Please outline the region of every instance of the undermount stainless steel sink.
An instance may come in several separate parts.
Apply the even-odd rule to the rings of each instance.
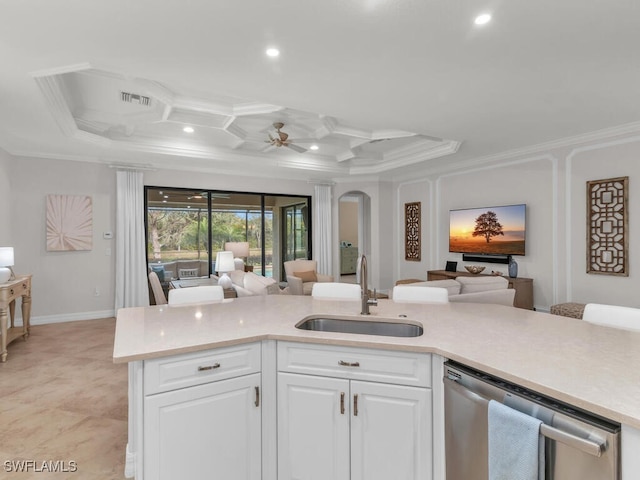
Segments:
[[[417,337],[423,335],[423,330],[422,326],[406,323],[399,323],[380,321],[347,319],[325,318],[309,318],[297,323],[296,328],[305,330],[316,331],[359,334],[400,337]]]

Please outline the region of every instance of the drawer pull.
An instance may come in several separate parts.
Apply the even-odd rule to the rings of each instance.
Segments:
[[[340,397],[340,413],[344,415],[345,411],[345,402],[344,404],[345,398],[345,393],[343,392],[341,392]]]
[[[354,416],[358,416],[358,394],[354,394]]]
[[[346,362],[341,360],[337,363],[341,366],[354,367],[358,367],[360,366],[359,362]]]
[[[214,363],[216,364],[205,366],[200,366],[198,367],[198,371],[206,371],[216,369],[220,367],[220,364],[218,363]]]

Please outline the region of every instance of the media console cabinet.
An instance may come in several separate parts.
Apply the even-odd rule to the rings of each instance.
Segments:
[[[516,290],[514,301],[514,306],[520,308],[534,310],[533,293],[533,279],[518,277],[515,278],[504,276],[509,282],[508,288],[512,288]],[[455,279],[460,276],[472,277],[479,276],[492,276],[488,274],[472,274],[468,272],[458,271],[453,272],[444,270],[432,270],[427,272],[427,281],[453,279]]]

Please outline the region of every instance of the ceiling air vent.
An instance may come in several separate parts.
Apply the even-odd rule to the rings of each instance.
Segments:
[[[124,102],[141,105],[146,106],[150,106],[150,97],[140,95],[126,92],[121,92],[121,100]]]

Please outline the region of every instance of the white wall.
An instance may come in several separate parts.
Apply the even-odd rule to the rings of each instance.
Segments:
[[[640,213],[633,203],[640,191],[640,136],[623,135],[568,147],[564,146],[530,155],[520,155],[487,161],[484,165],[426,176],[422,179],[398,183],[395,211],[396,237],[394,243],[397,257],[395,279],[408,278],[426,279],[426,270],[443,269],[447,260],[458,261],[458,270],[474,262],[462,262],[461,254],[448,253],[449,209],[527,203],[526,256],[515,257],[519,265],[518,276],[534,278],[534,303],[537,309],[546,311],[553,304],[569,301],[606,303],[640,307],[640,298],[633,294],[640,289],[640,250],[633,241],[640,233]],[[586,274],[586,181],[618,176],[630,176],[629,208],[630,264],[630,277]],[[403,245],[404,203],[422,201],[422,262],[405,262]],[[496,270],[507,272],[506,265],[484,264],[487,271]]]
[[[12,244],[11,232],[12,230],[10,218],[11,206],[11,190],[9,180],[9,168],[11,157],[8,153],[1,149],[0,150],[0,246],[11,246]]]
[[[29,273],[33,275],[32,296],[32,324],[107,317],[114,315],[115,253],[115,241],[103,239],[103,232],[112,231],[115,239],[116,170],[102,164],[30,158],[15,158],[0,149],[0,220],[5,219],[2,225],[10,225],[9,229],[0,229],[0,245],[13,245],[15,249],[16,273]],[[84,252],[46,252],[45,202],[47,194],[91,195],[93,202],[93,250]],[[288,193],[298,195],[313,195],[313,185],[298,181],[281,181],[276,184],[271,180],[163,170],[144,172],[144,185],[202,188],[271,193]],[[110,247],[111,256],[105,255]],[[95,295],[96,287],[99,295]]]
[[[115,230],[115,171],[103,165],[77,162],[27,158],[10,159],[8,171],[11,183],[11,211],[12,241],[15,252],[15,273],[33,274],[32,287],[32,323],[38,323],[102,317],[114,314],[114,240],[103,240],[103,232]],[[89,251],[67,252],[46,252],[46,196],[49,194],[88,195],[92,196],[93,212],[93,249]],[[111,249],[111,256],[106,256],[107,249]]]

